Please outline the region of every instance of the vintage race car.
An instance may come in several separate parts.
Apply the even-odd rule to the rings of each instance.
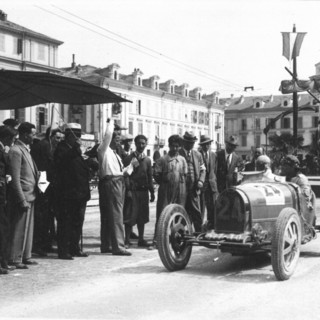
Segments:
[[[298,186],[292,183],[269,181],[264,180],[262,173],[252,173],[244,183],[226,190],[219,195],[216,205],[215,227],[200,233],[195,233],[192,226],[186,210],[181,206],[176,204],[169,204],[162,212],[157,225],[157,245],[159,254],[163,264],[170,271],[180,270],[186,268],[192,252],[192,246],[203,246],[209,248],[214,248],[237,255],[243,255],[261,252],[271,252],[271,263],[277,280],[288,280],[293,273],[298,261],[300,253],[300,245],[314,239],[316,235],[316,228],[315,223],[307,223],[305,216],[307,210],[314,211],[307,213],[315,215],[315,198],[313,194],[313,209],[307,208],[305,204],[305,200]]]

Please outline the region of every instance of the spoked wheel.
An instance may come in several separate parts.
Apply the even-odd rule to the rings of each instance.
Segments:
[[[170,271],[174,271],[184,269],[188,263],[192,252],[192,246],[186,243],[184,236],[192,234],[192,226],[185,210],[182,206],[175,204],[170,204],[163,210],[159,219],[156,232],[157,236],[157,243],[159,255],[164,266]]]
[[[299,217],[297,213],[293,208],[287,208],[282,211],[277,219],[274,232],[272,236],[272,241],[271,258],[273,270],[277,279],[281,281],[289,279],[293,273],[297,264],[300,255],[301,233],[301,226]]]

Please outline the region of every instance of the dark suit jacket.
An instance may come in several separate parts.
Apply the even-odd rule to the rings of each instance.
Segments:
[[[198,151],[194,150],[191,150],[191,156],[193,160],[195,173],[195,182],[200,181],[201,181],[204,183],[206,175],[206,172],[204,164],[202,155]],[[187,154],[186,154],[184,149],[182,147],[179,151],[179,154],[185,158],[186,160],[187,158]]]
[[[234,173],[236,167],[237,169],[240,165],[240,158],[234,151],[232,154],[232,158],[231,163],[229,167],[229,169],[227,169],[226,158],[226,154],[225,150],[221,150],[216,153],[217,157],[217,184],[219,193],[231,186],[235,186],[237,182]]]
[[[65,141],[61,141],[57,146],[54,155],[54,161],[56,170],[56,181],[60,199],[63,200],[69,199],[78,200],[88,201],[90,198],[90,190],[89,186],[90,174],[88,165],[82,157],[80,147],[76,146],[70,148]]]
[[[203,160],[206,165],[206,179],[208,179],[212,192],[216,192],[218,191],[217,186],[217,179],[216,175],[217,167],[216,155],[214,152],[210,151],[208,151],[209,158],[209,162],[207,165],[205,159],[204,152],[201,150],[200,152],[203,158]]]
[[[17,203],[22,207],[27,205],[26,201],[27,202],[31,202],[35,200],[36,196],[38,190],[37,185],[39,177],[39,173],[35,164],[30,154],[23,143],[19,140],[17,140],[14,146],[12,146],[9,152],[9,173],[12,177],[12,180],[9,185],[9,191],[10,199]]]
[[[2,145],[0,143],[0,204],[1,206],[6,204],[7,187],[6,180],[6,176],[8,169],[8,164],[7,166],[8,160],[8,154],[6,154]]]

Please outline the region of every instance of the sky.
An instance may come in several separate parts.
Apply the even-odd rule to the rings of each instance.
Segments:
[[[102,68],[117,62],[120,66],[120,73],[131,74],[136,67],[143,71],[143,79],[157,74],[160,78],[160,83],[172,79],[179,85],[187,83],[190,89],[201,87],[203,93],[208,94],[218,90],[220,97],[257,95],[280,94],[279,88],[281,80],[292,78],[284,67],[292,69],[292,65],[282,55],[282,39],[281,32],[291,32],[295,23],[297,32],[307,32],[303,42],[297,62],[298,79],[306,79],[315,74],[315,64],[320,62],[320,1],[262,0],[137,0],[76,0],[53,0],[2,0],[0,9],[8,15],[8,20],[56,39],[64,42],[59,48],[59,67],[67,67],[71,65],[73,53],[77,64]],[[254,91],[243,91],[246,86],[254,86]]]

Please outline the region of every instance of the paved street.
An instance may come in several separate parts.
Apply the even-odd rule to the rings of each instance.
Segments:
[[[167,272],[160,261],[157,251],[153,251],[137,248],[135,239],[131,249],[133,257],[120,257],[99,253],[99,213],[97,207],[89,206],[87,211],[84,232],[84,249],[91,255],[87,258],[77,258],[73,261],[58,260],[54,254],[46,258],[38,258],[39,266],[31,266],[28,270],[14,271],[7,276],[0,276],[0,319],[15,318],[95,319],[243,319],[317,319],[320,311],[319,300],[320,296],[318,286],[320,274],[320,238],[302,247],[302,252],[296,272],[290,280],[285,282],[276,281],[270,263],[269,257],[265,255],[249,257],[234,257],[229,254],[222,254],[217,251],[203,248],[194,248],[190,262],[185,270],[173,273]],[[153,203],[151,213],[152,220],[148,225],[146,232],[147,239],[151,239],[153,235],[155,208]]]

